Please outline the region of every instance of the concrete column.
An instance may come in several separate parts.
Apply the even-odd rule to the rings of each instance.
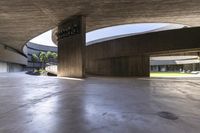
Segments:
[[[60,24],[59,23],[57,35],[58,43],[58,76],[67,77],[77,77],[81,78],[85,76],[85,37],[86,29],[85,24],[86,26],[85,17],[81,16],[75,16],[71,18],[66,20]]]

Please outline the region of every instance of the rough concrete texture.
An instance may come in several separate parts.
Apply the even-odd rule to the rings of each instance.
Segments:
[[[163,54],[169,54],[179,52],[193,52],[200,51],[200,41],[199,36],[200,30],[199,26],[194,28],[186,28],[167,31],[163,31],[157,32],[138,35],[125,37],[106,41],[97,43],[86,47],[86,72],[88,73],[100,75],[119,76],[149,76],[149,60],[148,56]]]
[[[139,79],[133,78],[112,78],[92,77],[82,80],[62,79],[47,77],[42,77],[28,76],[21,73],[14,74],[0,74],[0,132],[3,133],[82,133],[137,133],[199,133],[200,129],[199,122],[200,124],[200,79],[157,79],[143,78]],[[177,115],[179,119],[174,121],[162,118],[156,114],[161,111],[169,111]]]
[[[85,35],[86,30],[85,17],[83,16],[77,16],[79,17],[72,18],[69,20],[67,20],[63,23],[58,26],[58,64],[57,75],[60,77],[85,77],[85,49],[86,33]]]
[[[82,14],[86,16],[87,22],[87,31],[97,29],[103,27],[114,25],[130,23],[153,22],[158,22],[177,23],[189,25],[194,26],[199,26],[200,18],[200,4],[199,0],[116,0],[61,0],[0,0],[0,43],[8,45],[21,51],[22,46],[29,40],[41,33],[55,27],[59,23],[65,19],[71,16],[79,14],[80,15]]]

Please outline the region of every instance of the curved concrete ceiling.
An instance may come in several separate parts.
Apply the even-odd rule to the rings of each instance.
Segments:
[[[125,37],[136,35],[149,33],[154,32],[169,30],[175,29],[179,29],[187,27],[188,26],[178,24],[174,24],[160,23],[141,23],[139,24],[133,24],[127,25],[113,26],[96,30],[94,31],[88,32],[86,35],[86,45],[96,44],[97,43],[101,42],[115,39]],[[55,37],[55,36],[56,35],[52,36]],[[53,40],[55,40],[54,38]]]
[[[177,23],[193,26],[199,26],[200,18],[200,4],[199,0],[117,0],[83,0],[40,0],[0,0],[0,43],[10,46],[18,50],[22,50],[23,45],[29,40],[38,35],[54,27],[63,20],[73,15],[81,14],[86,15],[87,19],[87,31],[89,31],[104,27],[121,24],[134,23],[156,22]]]
[[[168,30],[184,28],[189,26],[177,24],[161,23],[139,23],[137,24],[126,24],[108,27],[99,29],[92,31],[86,33],[86,46],[89,45],[101,42],[115,39],[125,37],[142,34],[153,32]],[[34,38],[29,41],[30,42],[37,44],[56,47],[57,45],[57,39],[56,35],[57,29],[52,29],[48,31],[41,34]]]

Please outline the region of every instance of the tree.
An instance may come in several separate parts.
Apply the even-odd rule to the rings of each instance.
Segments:
[[[52,55],[52,52],[50,51],[49,50],[46,54],[47,59],[49,62],[52,57],[53,59]]]
[[[40,52],[39,57],[41,63],[42,61],[42,68],[45,68],[45,64],[48,59],[46,53],[44,52]]]
[[[52,54],[52,58],[56,60],[57,60],[58,55],[56,54],[58,53],[54,52]]]
[[[57,53],[55,52],[48,51],[46,54],[46,55],[48,62],[54,61],[57,60]]]
[[[33,67],[35,67],[35,65],[34,65],[38,60],[38,56],[36,54],[32,54],[31,59],[33,63]]]

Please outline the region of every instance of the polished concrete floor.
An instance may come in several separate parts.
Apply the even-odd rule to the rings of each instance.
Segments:
[[[171,79],[127,78],[116,78],[90,77],[84,80],[65,79],[61,79],[50,77],[41,77],[29,76],[22,73],[16,73],[12,74],[0,74],[0,133],[200,133],[200,79]],[[171,120],[163,118],[157,115],[162,111],[167,111],[173,113],[179,117],[177,120]]]

